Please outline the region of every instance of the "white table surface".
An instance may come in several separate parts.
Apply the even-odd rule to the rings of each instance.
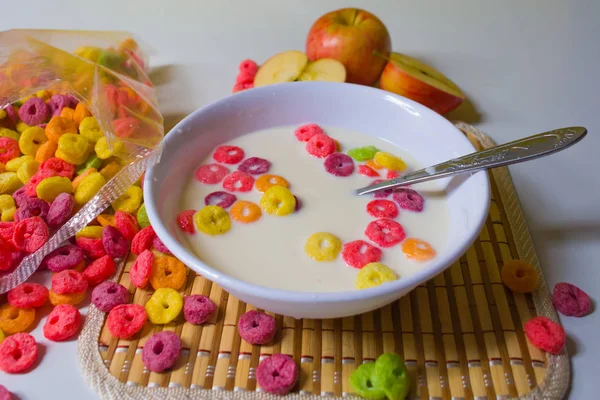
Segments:
[[[150,62],[156,69],[151,78],[159,85],[161,107],[168,127],[195,109],[228,95],[235,78],[237,65],[243,58],[252,58],[260,62],[280,51],[291,49],[303,50],[306,34],[314,20],[329,10],[349,6],[364,7],[380,17],[391,33],[394,50],[417,56],[431,63],[452,78],[468,95],[473,105],[450,116],[477,125],[500,143],[558,127],[581,125],[589,128],[590,134],[581,144],[554,156],[515,166],[511,169],[547,280],[551,288],[558,282],[567,281],[578,285],[596,299],[600,299],[600,212],[599,201],[600,141],[600,80],[597,75],[600,62],[599,25],[600,2],[551,0],[481,2],[477,0],[433,1],[321,1],[317,0],[285,1],[210,1],[105,0],[93,5],[86,1],[0,0],[0,30],[15,28],[96,29],[131,30],[157,50]],[[21,399],[59,398],[64,399],[96,398],[81,376],[76,355],[76,341],[58,344],[44,340],[40,324],[33,333],[44,348],[39,366],[29,374],[9,376],[0,372],[0,383],[8,387]],[[585,318],[561,318],[569,337],[568,349],[572,357],[572,386],[568,397],[575,399],[597,398],[597,356],[600,352],[600,316],[597,312]]]

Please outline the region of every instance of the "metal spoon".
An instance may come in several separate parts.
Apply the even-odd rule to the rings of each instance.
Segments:
[[[361,195],[423,182],[460,174],[518,163],[545,156],[562,150],[578,142],[586,135],[587,131],[585,127],[568,127],[535,135],[447,161],[394,179],[388,180],[355,190],[357,195]]]

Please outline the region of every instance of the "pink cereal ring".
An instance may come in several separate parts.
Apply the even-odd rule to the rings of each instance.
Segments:
[[[133,264],[130,271],[130,280],[136,287],[140,288],[144,288],[147,284],[152,271],[153,262],[154,258],[154,253],[149,250],[144,250],[136,259]]]
[[[390,196],[393,192],[395,190],[391,189],[387,189],[383,190],[373,193],[373,197],[376,198],[386,198]],[[383,182],[385,180],[379,179],[375,180],[370,184],[372,185]]]
[[[328,136],[324,134],[316,134],[309,139],[306,145],[306,149],[309,154],[315,157],[320,158],[324,158],[328,156],[336,151],[336,144],[334,140]]]
[[[344,244],[342,251],[342,256],[347,265],[360,269],[367,264],[380,261],[383,252],[378,248],[362,240],[357,240]]]
[[[152,245],[154,248],[156,250],[163,253],[171,255],[172,253],[166,246],[158,236],[155,236],[153,240],[153,244]]]
[[[24,123],[30,126],[38,125],[46,122],[50,114],[50,110],[47,104],[41,99],[37,97],[31,97],[23,104],[19,110],[19,116]]]
[[[237,198],[234,194],[228,193],[224,191],[217,191],[211,193],[206,196],[204,201],[206,205],[214,205],[218,206],[222,208],[227,208],[234,204]],[[193,231],[189,233],[193,233]]]
[[[58,228],[71,218],[75,204],[74,199],[72,195],[67,193],[60,193],[55,199],[50,206],[47,215],[46,219],[49,226],[53,228]]]
[[[228,168],[225,167],[218,164],[208,164],[200,166],[196,171],[195,177],[198,181],[204,184],[216,184],[222,181],[229,172]]]
[[[83,275],[87,281],[89,286],[94,286],[99,284],[104,281],[110,277],[114,274],[116,270],[116,266],[114,260],[108,254],[95,260],[84,270]]]
[[[156,235],[151,225],[140,230],[134,237],[131,244],[131,252],[137,255],[141,254],[145,250],[151,249],[154,238]]]
[[[49,291],[45,286],[34,283],[25,282],[17,286],[8,292],[7,299],[9,304],[14,307],[22,309],[39,308],[45,304],[49,296]]]
[[[17,333],[7,337],[0,344],[0,370],[1,370],[7,373],[21,373],[31,368],[36,361],[38,354],[38,349],[36,341],[34,337],[28,333],[22,333]]]
[[[79,247],[77,245],[67,244],[56,249],[44,258],[43,262],[51,272],[58,272],[77,267],[80,263],[84,261],[84,251]]]
[[[279,395],[284,395],[290,392],[297,383],[299,376],[299,370],[297,365],[290,356],[281,354],[274,354],[260,362],[256,372],[257,383],[262,390],[268,393]]]
[[[378,172],[372,168],[366,165],[362,164],[358,166],[358,173],[364,176],[371,177],[376,177],[380,176]]]
[[[177,219],[177,223],[181,230],[187,233],[194,234],[195,232],[193,217],[197,210],[185,210],[178,215]]]
[[[245,153],[240,147],[227,145],[223,145],[218,147],[214,152],[213,157],[217,162],[225,164],[236,164],[240,162],[244,157]]]
[[[129,243],[123,236],[118,229],[109,225],[103,228],[102,235],[102,242],[106,252],[106,254],[112,258],[122,258],[126,256],[129,250]]]
[[[14,219],[18,222],[25,219],[33,217],[39,217],[45,221],[47,217],[49,212],[49,205],[46,201],[36,198],[29,198],[22,202],[20,207],[19,207],[14,215]]]
[[[349,156],[345,154],[341,153],[334,153],[325,158],[324,166],[327,172],[335,176],[341,177],[345,177],[351,175],[354,171],[354,163],[353,159]]]
[[[256,75],[258,68],[258,66],[256,62],[250,59],[247,59],[242,61],[239,65],[239,72],[248,72],[253,75]]]
[[[265,313],[253,310],[243,313],[238,322],[238,331],[242,339],[251,344],[266,344],[272,341],[276,332],[276,323],[273,317]]]
[[[192,324],[199,325],[204,323],[209,320],[216,310],[217,308],[216,304],[208,297],[201,295],[192,295],[184,297],[184,317],[186,321]]]
[[[145,343],[142,352],[142,362],[147,369],[154,372],[162,372],[172,367],[175,363],[179,355],[181,348],[181,341],[179,337],[175,332],[169,331],[162,331],[153,334]]]
[[[122,285],[115,282],[105,281],[94,288],[91,295],[91,301],[101,312],[109,312],[115,307],[119,305],[128,303],[130,295],[127,289]]]
[[[394,246],[404,240],[406,236],[404,229],[399,223],[391,219],[382,218],[369,223],[365,231],[366,236],[372,241],[382,247],[386,248]]]
[[[12,394],[2,385],[0,385],[0,400],[12,400]]]
[[[247,192],[251,191],[254,185],[255,179],[250,175],[246,173],[238,171],[235,171],[223,179],[223,188],[232,192]]]
[[[562,314],[568,316],[582,317],[589,312],[591,305],[591,301],[587,293],[576,286],[565,282],[561,282],[556,284],[553,290],[552,300],[555,308]]]
[[[271,164],[268,160],[257,157],[250,157],[242,162],[238,167],[238,170],[245,173],[253,175],[258,175],[266,173],[269,171]]]
[[[53,275],[51,280],[52,282],[51,286],[53,291],[58,294],[65,294],[78,293],[85,292],[88,287],[88,282],[82,273],[74,270],[64,270]]]
[[[314,136],[318,134],[323,134],[324,132],[322,128],[319,125],[310,123],[311,124],[305,124],[297,128],[294,132],[295,136],[299,141],[306,142],[310,140]]]
[[[424,204],[424,199],[419,193],[414,190],[405,188],[401,188],[395,190],[393,194],[393,200],[397,202],[401,208],[409,211],[420,212],[423,210]]]

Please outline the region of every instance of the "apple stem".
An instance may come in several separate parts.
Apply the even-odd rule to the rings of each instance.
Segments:
[[[373,50],[373,54],[377,56],[386,60],[386,61],[390,61],[390,58],[387,56],[383,54],[377,50]]]

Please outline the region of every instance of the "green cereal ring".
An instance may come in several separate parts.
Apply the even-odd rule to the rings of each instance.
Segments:
[[[375,155],[380,150],[373,146],[366,146],[358,148],[354,148],[348,151],[348,155],[357,161],[365,161],[373,159]]]
[[[403,360],[399,355],[392,353],[386,353],[379,356],[375,363],[374,373],[371,378],[374,386],[382,388],[386,396],[390,400],[404,400],[408,394],[410,387],[410,379]]]
[[[91,154],[88,158],[85,162],[85,163],[78,166],[76,170],[77,175],[81,174],[82,173],[86,170],[90,168],[94,168],[97,170],[99,170],[102,164],[102,160],[95,155],[96,154]]]
[[[355,392],[362,397],[367,399],[378,400],[384,399],[386,395],[382,387],[379,387],[374,384],[373,379],[375,372],[375,363],[367,363],[365,364],[361,364],[351,375],[349,381],[350,385]]]
[[[142,229],[148,226],[150,226],[150,222],[146,211],[145,204],[142,204],[137,213],[137,221],[139,225]]]

